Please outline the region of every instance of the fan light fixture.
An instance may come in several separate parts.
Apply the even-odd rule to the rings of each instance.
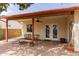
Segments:
[[[36,22],[40,22],[38,16]]]

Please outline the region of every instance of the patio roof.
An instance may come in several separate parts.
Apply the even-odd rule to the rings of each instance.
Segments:
[[[72,14],[72,13],[75,9],[79,9],[79,6],[76,6],[72,7],[64,8],[51,10],[40,11],[36,12],[28,13],[19,14],[10,16],[2,16],[2,18],[5,18],[9,20],[18,19],[19,19],[32,18],[32,17],[41,16],[52,14],[56,15],[61,13],[61,14],[65,13],[68,14]]]

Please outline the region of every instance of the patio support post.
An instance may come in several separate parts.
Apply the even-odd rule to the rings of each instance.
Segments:
[[[74,12],[74,16],[73,25],[73,38],[72,38],[74,42],[74,51],[79,51],[79,10],[75,10]]]
[[[6,24],[5,35],[5,39],[7,43],[8,41],[8,19],[6,19]]]
[[[35,41],[34,34],[34,16],[32,19],[32,43],[34,47],[34,39]]]

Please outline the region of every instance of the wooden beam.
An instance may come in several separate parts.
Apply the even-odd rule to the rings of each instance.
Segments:
[[[34,16],[32,19],[32,42],[34,46],[34,39],[35,41],[34,34]]]
[[[7,43],[8,41],[8,20],[6,18],[6,24],[5,35],[5,39]]]

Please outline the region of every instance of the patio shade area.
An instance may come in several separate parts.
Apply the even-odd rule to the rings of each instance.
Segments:
[[[6,29],[8,29],[8,20],[12,20],[13,19],[19,21],[20,20],[20,21],[24,21],[22,19],[28,19],[28,18],[31,18],[32,19],[32,25],[34,25],[34,22],[35,20],[34,19],[38,17],[46,17],[46,16],[51,16],[52,15],[52,16],[56,16],[56,15],[70,15],[73,14],[74,9],[77,9],[78,7],[63,8],[65,9],[47,10],[47,11],[39,11],[39,12],[33,12],[33,13],[25,13],[26,14],[12,15],[12,16],[2,16],[2,18],[5,18],[6,19]],[[34,26],[32,27],[33,29],[32,29],[32,33],[34,33]],[[6,34],[7,34],[8,30],[6,30]],[[7,36],[6,37],[7,38]],[[21,20],[20,19],[21,19]],[[34,34],[33,34],[34,35]],[[34,36],[33,37],[34,37]],[[6,40],[7,40],[7,39]]]
[[[75,7],[69,7],[69,8],[61,8],[61,9],[55,9],[55,10],[45,10],[45,11],[32,12],[32,13],[24,13],[24,14],[12,15],[12,16],[2,16],[2,18],[5,18],[6,19],[6,32],[5,33],[6,35],[5,35],[5,38],[8,43],[8,22],[9,20],[13,20],[13,19],[21,23],[23,23],[23,24],[26,23],[25,25],[30,22],[27,22],[29,20],[31,21],[31,24],[32,24],[31,35],[33,37],[31,38],[32,39],[32,42],[31,43],[33,44],[34,47],[34,42],[35,42],[35,34],[36,34],[36,29],[38,29],[38,31],[37,32],[39,33],[42,34],[41,36],[43,36],[43,38],[41,37],[42,39],[46,39],[44,38],[45,35],[43,35],[43,34],[47,34],[46,36],[46,38],[52,38],[53,39],[54,38],[54,39],[66,38],[66,39],[69,39],[67,40],[69,44],[72,44],[74,48],[75,51],[79,51],[79,45],[78,44],[79,44],[79,40],[78,39],[79,39],[79,34],[78,33],[79,33],[79,30],[78,27],[79,27],[78,21],[79,22],[79,7],[78,6],[75,6]],[[45,28],[45,27],[42,27],[43,25],[45,25],[45,24],[53,24],[56,23],[56,24],[58,23],[59,27],[56,27],[56,25],[53,28],[52,25],[49,26],[47,25],[46,27],[47,27],[47,29],[46,28],[47,32],[46,33],[44,33],[45,30],[42,30],[43,28]],[[39,19],[38,23],[40,21],[43,21],[43,23],[41,22],[42,23],[42,26],[39,23],[40,26],[39,29],[38,28],[35,28],[36,25],[36,22],[35,22],[37,19]],[[54,37],[53,34],[49,34],[49,37],[47,33],[49,32],[48,28],[51,28],[51,30],[50,30],[51,32],[50,33],[54,33],[57,34],[57,31],[59,31],[59,34],[57,36],[55,35]],[[52,29],[56,29],[59,28],[59,30],[56,30],[56,32],[54,32]],[[49,20],[49,18],[52,18]],[[23,31],[26,31],[26,30],[23,30]],[[55,17],[54,19],[53,17]],[[64,20],[63,18],[65,18]],[[61,28],[63,28],[62,30]],[[24,33],[22,33],[24,35]],[[57,19],[57,22],[56,19]],[[47,22],[44,22],[47,21]],[[48,19],[46,20],[46,19]],[[39,30],[40,29],[40,31]],[[40,32],[41,31],[41,33]],[[76,31],[78,31],[76,32]],[[55,16],[56,16],[56,17]],[[40,19],[41,19],[41,20]],[[43,20],[42,19],[43,19]],[[37,26],[38,27],[38,26]],[[42,27],[42,28],[41,28]],[[42,30],[42,31],[41,31]],[[43,31],[43,32],[42,32]]]

